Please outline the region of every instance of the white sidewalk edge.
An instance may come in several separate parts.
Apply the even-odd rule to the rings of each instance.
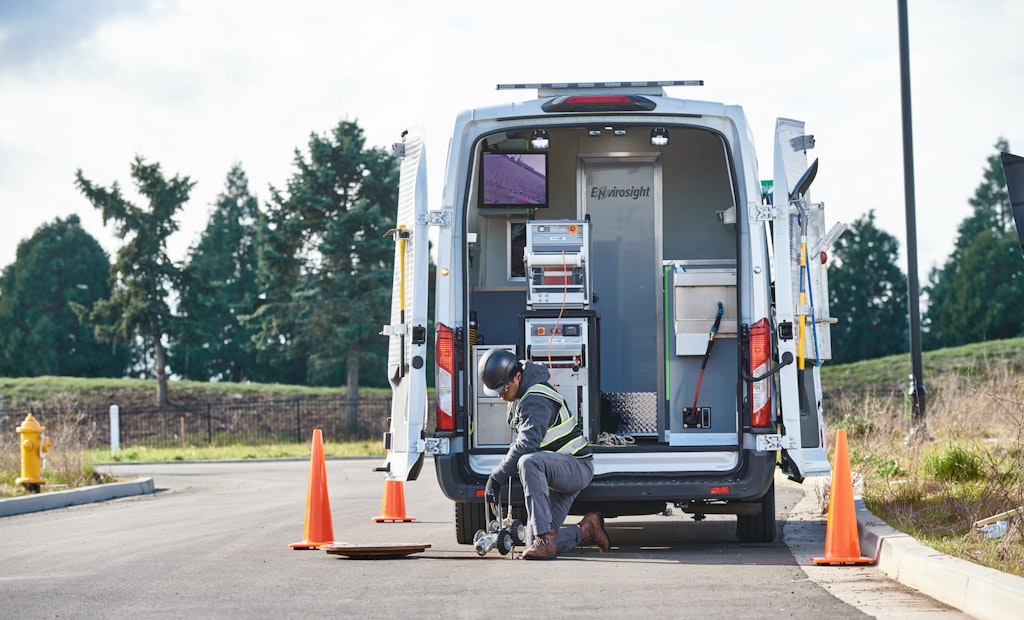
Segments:
[[[0,517],[22,514],[108,500],[155,492],[155,486],[152,478],[142,478],[130,481],[97,485],[67,490],[42,493],[0,500]]]

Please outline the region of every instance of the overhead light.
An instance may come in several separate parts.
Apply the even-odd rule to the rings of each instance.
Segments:
[[[542,129],[535,129],[530,140],[530,147],[534,150],[539,150],[541,151],[548,150],[550,146],[550,140],[547,131]]]
[[[588,136],[593,137],[599,137],[603,134],[602,133],[601,129],[588,129]]]
[[[618,129],[613,129],[613,135],[617,137],[625,137],[627,134],[627,130],[623,128],[616,128]]]
[[[650,142],[652,146],[661,147],[667,146],[669,143],[669,135],[666,129],[662,127],[658,127],[651,131]]]

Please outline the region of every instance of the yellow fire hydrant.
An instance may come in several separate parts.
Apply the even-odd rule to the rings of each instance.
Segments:
[[[16,432],[22,435],[21,448],[21,477],[16,479],[16,483],[23,485],[29,492],[38,493],[41,489],[41,485],[46,484],[46,480],[42,476],[42,465],[44,453],[50,451],[51,443],[42,432],[46,429],[38,423],[30,412],[21,425],[16,428]]]

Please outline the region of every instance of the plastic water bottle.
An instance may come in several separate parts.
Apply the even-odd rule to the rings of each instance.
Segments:
[[[1001,520],[987,525],[980,528],[985,534],[986,540],[995,540],[1001,538],[1006,532],[1008,524],[1006,520]]]

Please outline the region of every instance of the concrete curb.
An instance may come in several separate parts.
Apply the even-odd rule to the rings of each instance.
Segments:
[[[43,493],[0,500],[0,517],[9,516],[109,500],[119,498],[151,493],[155,492],[155,486],[152,478],[142,478],[131,481],[98,485],[66,490]]]
[[[896,530],[874,515],[866,508],[862,499],[856,499],[855,504],[861,553],[875,558],[877,565],[889,578],[974,617],[985,619],[1020,618],[1024,605],[1024,578],[1002,572],[941,553]]]

